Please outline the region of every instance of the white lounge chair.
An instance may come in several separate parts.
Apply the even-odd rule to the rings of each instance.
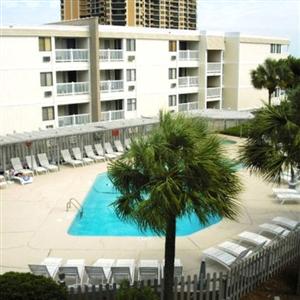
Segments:
[[[159,260],[140,260],[138,266],[138,278],[139,282],[141,280],[149,281],[147,280],[155,280],[155,279],[159,281],[160,279],[160,265],[158,261]]]
[[[218,248],[227,252],[237,257],[243,254],[247,257],[251,254],[253,253],[253,251],[243,246],[233,242],[229,241],[226,241],[216,246]]]
[[[239,256],[235,256],[221,249],[213,247],[210,247],[202,252],[205,258],[208,258],[219,263],[229,269],[235,264],[243,258],[245,258],[246,254],[248,253],[248,249],[247,249],[242,252],[241,252]]]
[[[116,150],[117,148],[117,153],[123,154],[124,152],[124,148],[121,142],[119,141],[121,140],[115,140],[114,143]]]
[[[71,260],[67,260],[67,261],[63,266],[59,267],[59,273],[63,273],[65,275],[65,279],[66,285],[81,285],[82,283],[83,276],[84,270],[84,263],[85,265],[84,259],[69,259]]]
[[[276,197],[281,203],[282,204],[283,204],[287,201],[291,201],[300,202],[300,193],[295,193],[297,194],[291,193],[284,193],[280,194],[282,193],[278,194],[277,193]]]
[[[88,158],[95,160],[93,161],[98,161],[105,160],[105,159],[104,155],[96,155],[93,150],[91,145],[86,145],[84,146],[85,152]]]
[[[83,157],[81,151],[79,147],[76,147],[72,148],[72,149],[75,159],[81,161],[85,164],[89,164],[94,162],[94,160],[90,158]]]
[[[273,193],[276,197],[277,194],[284,194],[289,193],[296,194],[300,194],[300,192],[299,191],[295,189],[285,188],[273,188]]]
[[[266,223],[262,224],[259,225],[259,226],[261,229],[259,233],[266,232],[268,232],[272,234],[277,235],[287,236],[290,232],[290,230],[288,230],[280,226],[272,224]]]
[[[40,165],[50,171],[58,171],[58,167],[56,165],[50,164],[47,157],[45,153],[41,153],[37,154],[37,155]]]
[[[106,153],[111,155],[115,155],[115,157],[121,156],[122,154],[123,153],[116,152],[114,151],[110,143],[108,142],[107,141],[104,145],[104,148]]]
[[[79,165],[83,165],[83,162],[80,160],[76,160],[72,159],[72,158],[68,149],[65,149],[61,150],[61,152],[64,162],[73,166],[74,167]]]
[[[108,159],[115,159],[117,156],[115,154],[111,154],[105,153],[101,144],[96,144],[94,145],[97,155],[102,156],[103,156]]]
[[[58,270],[61,265],[62,261],[62,258],[51,257],[47,257],[38,265],[33,264],[29,264],[28,266],[31,272],[35,275],[42,276],[50,278],[50,277],[54,278],[56,275]]]
[[[276,224],[283,226],[291,230],[293,230],[297,228],[300,224],[300,222],[294,220],[286,217],[277,216],[271,220]]]
[[[265,246],[269,245],[272,241],[272,240],[266,237],[259,234],[247,231],[245,231],[239,234],[238,235],[240,239],[241,240],[246,242],[251,243],[255,245],[260,245],[264,244]]]
[[[41,173],[46,173],[48,172],[46,168],[38,166],[36,160],[34,156],[33,156],[30,155],[25,157],[27,165],[28,165],[30,169],[34,171],[36,174]]]
[[[11,178],[12,180],[16,181],[22,185],[29,184],[33,182],[33,177],[29,175],[24,175],[24,174],[20,172],[16,172]]]
[[[132,285],[134,281],[134,277],[135,263],[134,259],[118,259],[115,264],[111,268],[111,279],[112,283],[119,283],[124,280],[128,280]]]
[[[11,163],[13,168],[15,172],[19,172],[25,175],[32,175],[32,176],[34,175],[32,170],[26,169],[23,168],[21,161],[19,157],[14,157],[16,158],[11,158]]]
[[[124,140],[124,142],[125,148],[129,150],[131,146],[131,140],[127,138],[127,139]]]
[[[91,284],[95,285],[104,284],[108,283],[111,275],[111,268],[113,265],[115,261],[114,259],[99,259],[92,265],[94,266],[85,266],[85,270],[88,278],[88,283]]]
[[[174,263],[174,278],[177,278],[178,280],[179,281],[183,275],[183,266],[180,259],[175,258]],[[161,273],[163,279],[164,273],[164,268],[165,262],[163,259],[161,266]]]

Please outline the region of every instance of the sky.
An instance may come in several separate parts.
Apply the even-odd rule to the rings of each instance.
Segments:
[[[288,38],[291,42],[289,49],[290,53],[295,56],[300,57],[300,0],[198,0],[198,28],[201,30],[224,31],[238,31],[245,34],[276,36]],[[17,25],[38,25],[52,22],[60,20],[60,0],[0,0],[0,26]]]

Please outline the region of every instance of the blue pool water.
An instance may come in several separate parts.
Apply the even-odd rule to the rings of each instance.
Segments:
[[[83,209],[84,213],[81,219],[79,213],[75,217],[68,231],[69,235],[84,236],[155,236],[157,235],[149,230],[145,232],[141,232],[135,224],[121,221],[116,215],[113,208],[110,204],[116,200],[119,194],[115,189],[113,185],[108,178],[106,173],[98,175],[83,204]],[[183,217],[177,220],[177,227],[176,236],[186,236],[205,228],[198,220],[195,214]],[[214,224],[220,221],[220,217],[210,217],[210,225]]]

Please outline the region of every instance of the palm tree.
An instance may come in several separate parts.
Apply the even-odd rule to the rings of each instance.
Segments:
[[[165,234],[164,300],[172,299],[174,268],[176,229],[176,218],[188,214],[195,213],[202,224],[207,224],[210,216],[216,215],[233,219],[237,216],[238,208],[237,196],[241,189],[240,181],[234,171],[232,163],[227,160],[223,154],[223,150],[217,137],[208,133],[206,125],[200,119],[191,119],[181,115],[173,116],[169,113],[161,114],[159,126],[152,131],[147,137],[141,137],[132,141],[130,150],[119,159],[109,165],[108,174],[115,187],[120,191],[121,195],[113,204],[117,214],[123,220],[135,222],[141,230],[150,229],[160,236]]]
[[[275,60],[269,58],[265,60],[263,64],[258,65],[256,69],[251,71],[250,76],[251,74],[251,82],[253,86],[257,89],[261,89],[266,88],[268,91],[268,103],[270,106],[271,102],[271,97],[274,92],[279,85],[278,68],[278,62]]]

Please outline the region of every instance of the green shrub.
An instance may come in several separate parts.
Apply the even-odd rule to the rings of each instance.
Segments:
[[[219,132],[226,135],[236,136],[239,137],[243,137],[247,138],[248,136],[249,129],[250,125],[250,121],[249,121],[247,122],[246,122],[237,126],[232,127],[228,128],[223,131]]]
[[[121,283],[120,288],[119,290],[118,288],[116,300],[159,300],[158,296],[155,293],[150,287],[130,287],[128,282],[124,281],[126,282]]]
[[[7,300],[63,300],[67,299],[67,293],[66,288],[58,285],[54,280],[50,278],[46,278],[42,276],[36,276],[30,273],[26,273],[8,272],[0,276],[0,299]]]

